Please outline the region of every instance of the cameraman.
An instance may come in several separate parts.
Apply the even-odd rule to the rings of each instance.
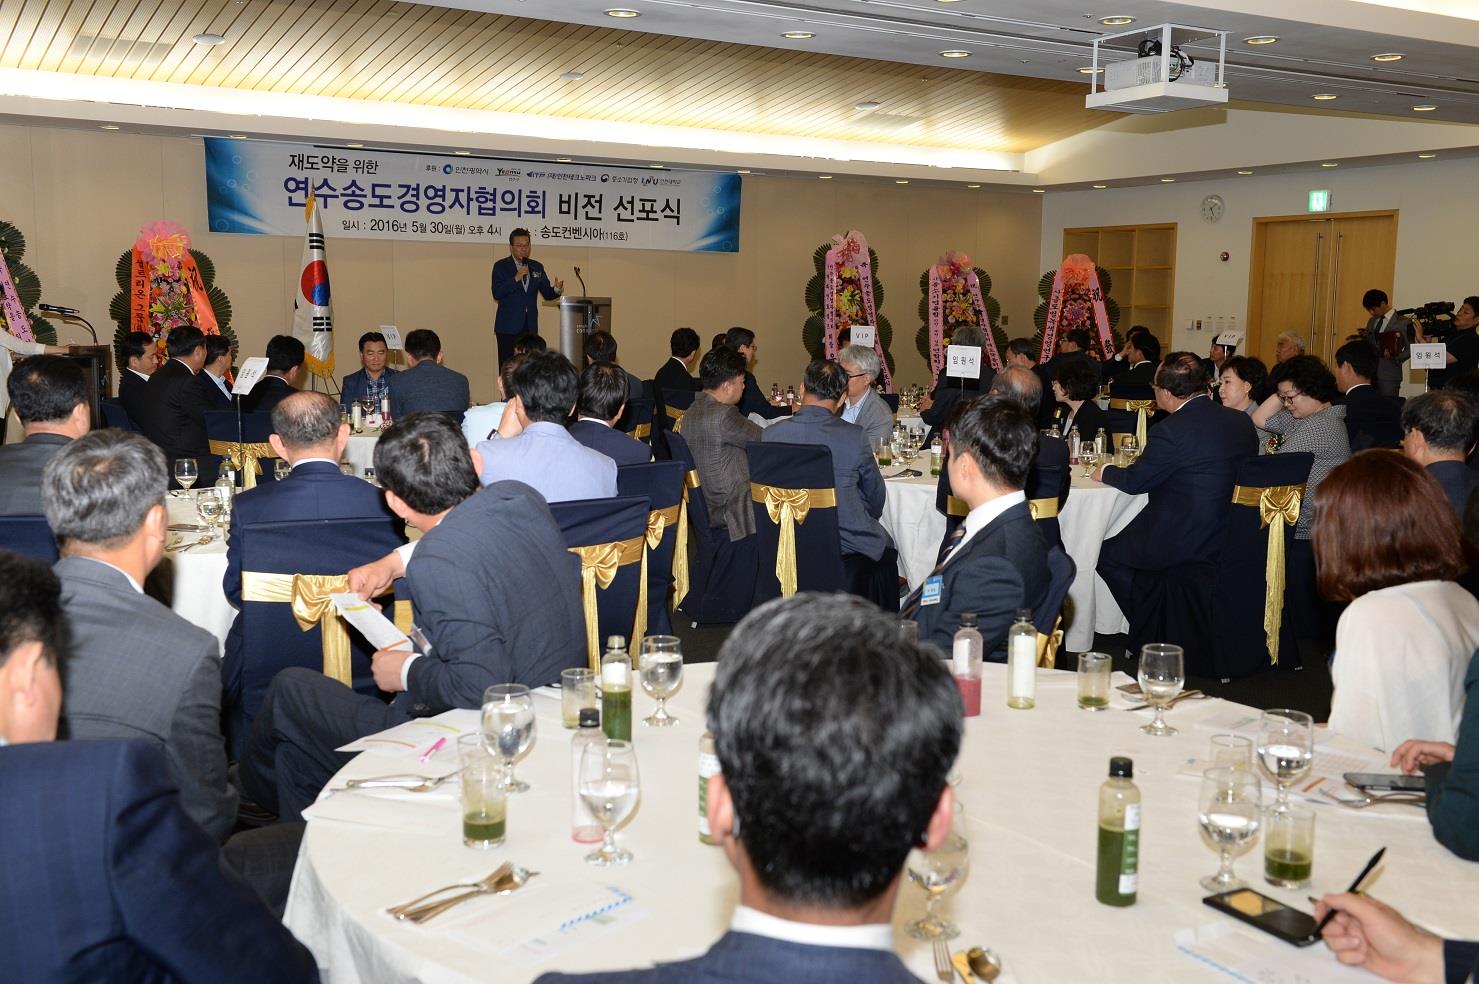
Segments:
[[[1448,368],[1443,370],[1429,370],[1427,382],[1429,390],[1442,388],[1451,376],[1479,371],[1479,335],[1475,332],[1479,323],[1479,296],[1467,296],[1442,331],[1435,331],[1418,318],[1414,318],[1415,339],[1419,342],[1444,342],[1447,347],[1446,361]]]

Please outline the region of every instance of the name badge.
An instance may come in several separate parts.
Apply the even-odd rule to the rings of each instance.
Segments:
[[[921,607],[940,604],[943,584],[941,574],[927,578],[922,591],[920,603]]]

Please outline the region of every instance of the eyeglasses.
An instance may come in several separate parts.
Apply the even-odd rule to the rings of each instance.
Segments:
[[[1279,399],[1286,405],[1291,405],[1296,398],[1305,395],[1302,391],[1293,390],[1288,393],[1279,393]]]
[[[870,374],[863,372],[849,373],[847,377],[850,381],[850,379],[863,377]]]

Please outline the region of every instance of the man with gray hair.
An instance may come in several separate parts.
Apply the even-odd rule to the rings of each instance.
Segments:
[[[871,448],[876,448],[880,441],[891,438],[894,425],[893,412],[872,387],[881,372],[881,360],[874,348],[851,344],[839,352],[837,361],[847,374],[847,386],[841,414],[842,419],[861,427]]]
[[[168,535],[165,496],[168,481],[164,453],[142,436],[111,429],[92,432],[61,448],[44,469],[43,494],[47,518],[60,544],[61,557],[54,569],[62,587],[62,606],[72,631],[63,722],[66,735],[73,739],[146,738],[163,750],[187,813],[220,842],[230,834],[236,818],[237,794],[227,781],[227,757],[220,727],[221,681],[217,639],[143,593],[142,583],[164,555]]]
[[[1281,363],[1306,353],[1306,343],[1302,335],[1293,331],[1286,331],[1279,334],[1276,339],[1275,358],[1277,362]]]
[[[1469,499],[1479,485],[1479,473],[1466,465],[1466,457],[1479,437],[1475,402],[1468,394],[1455,390],[1445,389],[1431,391],[1407,400],[1401,411],[1401,423],[1404,434],[1401,447],[1405,455],[1423,467],[1438,481],[1462,523]]]

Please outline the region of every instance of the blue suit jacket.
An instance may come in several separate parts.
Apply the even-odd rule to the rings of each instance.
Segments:
[[[836,490],[840,542],[843,553],[861,555],[873,560],[881,558],[890,541],[879,522],[886,496],[883,479],[861,426],[843,420],[820,406],[801,406],[790,419],[777,422],[763,431],[761,442],[785,442],[826,446],[831,454]]]
[[[491,286],[492,294],[497,306],[494,329],[497,334],[514,335],[526,332],[538,333],[538,304],[541,297],[550,301],[560,296],[547,277],[542,263],[532,259],[525,262],[530,271],[528,287],[515,279],[517,265],[512,256],[507,256],[493,264]]]
[[[197,382],[204,393],[209,410],[229,410],[234,409],[234,399],[220,388],[207,372],[203,371],[196,378]]]
[[[399,420],[414,412],[441,412],[455,414],[459,424],[470,403],[470,389],[467,377],[428,358],[408,369],[399,373],[389,392],[393,419]]]
[[[317,981],[316,961],[249,889],[223,866],[219,845],[185,814],[161,751],[146,741],[66,741],[0,747],[0,831],[0,867],[12,889],[0,894],[0,940],[8,979],[27,981]]]
[[[569,426],[569,432],[579,443],[612,459],[618,466],[647,463],[653,459],[651,449],[640,441],[603,423],[591,420],[578,420]]]
[[[347,375],[342,380],[340,401],[342,406],[350,407],[352,403],[365,398],[368,380],[365,369],[361,369]],[[399,372],[387,366],[383,371],[382,379],[388,382]]]
[[[1137,569],[1164,570],[1219,554],[1237,468],[1242,461],[1257,454],[1258,438],[1248,414],[1216,404],[1209,398],[1197,396],[1149,431],[1146,445],[1137,461],[1127,469],[1109,465],[1103,472],[1103,482],[1130,494],[1149,493],[1148,504],[1115,539],[1129,547],[1126,562]]]
[[[783,982],[804,982],[808,984],[919,984],[919,979],[910,973],[895,953],[878,950],[805,945],[731,930],[718,940],[706,954],[693,959],[640,970],[573,975],[549,973],[536,979],[536,984],[561,984],[583,982],[590,984],[764,984]]]

